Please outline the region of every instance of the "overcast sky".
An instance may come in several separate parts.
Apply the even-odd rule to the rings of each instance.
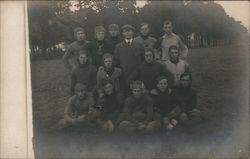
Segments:
[[[249,31],[249,6],[250,2],[248,1],[214,1],[217,3],[221,5],[225,10],[227,14],[235,19],[235,20],[240,21],[241,21],[244,26],[248,29],[248,33]],[[137,3],[138,6],[141,7],[145,5],[146,1],[140,1],[138,0]]]

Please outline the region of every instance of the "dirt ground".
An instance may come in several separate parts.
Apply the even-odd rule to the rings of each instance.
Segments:
[[[34,145],[36,158],[105,158],[109,159],[146,158],[215,158],[219,157],[232,158],[245,158],[248,154],[249,150],[248,143],[249,139],[248,104],[249,91],[248,78],[249,72],[248,68],[249,52],[247,45],[242,44],[238,45],[223,46],[211,48],[191,49],[188,60],[192,69],[193,79],[193,86],[198,92],[198,106],[204,111],[209,120],[188,130],[180,128],[171,132],[164,132],[153,135],[138,135],[140,134],[126,135],[117,133],[113,134],[107,134],[96,131],[90,133],[76,130],[66,131],[58,131],[57,126],[58,120],[62,117],[66,102],[69,97],[70,89],[70,72],[64,68],[61,59],[51,60],[31,61],[32,81],[33,111],[34,137]]]

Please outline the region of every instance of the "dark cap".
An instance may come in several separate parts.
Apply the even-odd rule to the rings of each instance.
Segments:
[[[94,31],[95,33],[100,32],[105,32],[106,31],[104,27],[102,26],[96,26],[94,29]]]
[[[119,31],[119,27],[118,24],[110,24],[108,28],[110,30],[115,30]]]
[[[121,27],[122,31],[127,30],[131,30],[135,31],[135,28],[131,25],[124,25],[123,27],[122,25],[122,29]]]
[[[74,34],[75,36],[77,32],[82,31],[84,34],[85,32],[85,30],[81,27],[76,27],[74,30]]]

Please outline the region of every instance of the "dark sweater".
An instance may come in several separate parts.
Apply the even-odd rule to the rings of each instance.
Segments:
[[[140,99],[137,99],[132,96],[128,97],[125,101],[124,108],[124,114],[125,114],[131,118],[131,117],[134,112],[141,112],[146,113],[146,120],[147,122],[152,120],[153,116],[153,106],[152,99],[151,97],[144,94],[143,93]]]
[[[173,93],[174,99],[180,107],[183,112],[187,112],[193,110],[193,109],[197,107],[196,106],[197,102],[196,91],[191,88],[185,88],[187,89],[180,88],[175,89],[177,90],[173,90]]]
[[[111,37],[111,36],[106,39],[108,40],[106,40],[110,47],[110,51],[112,51],[109,53],[114,54],[114,52],[116,45],[120,43],[123,39],[119,36],[115,37]]]
[[[144,49],[142,45],[136,42],[132,41],[132,43],[133,44],[129,45],[124,40],[116,46],[114,56],[114,63],[116,66],[121,68],[123,72],[122,76],[122,80],[127,81],[128,76],[142,63],[143,59]]]
[[[160,114],[164,116],[168,113],[176,106],[174,102],[173,97],[172,90],[170,89],[168,89],[164,92],[159,91],[161,90],[156,89],[154,90],[155,94],[151,93],[151,96],[153,100],[154,106],[155,111],[159,112]]]
[[[123,98],[121,94],[117,93],[113,93],[110,95],[103,94],[105,95],[99,99],[98,102],[99,106],[101,106],[101,115],[104,120],[110,120],[114,121],[117,120],[118,116],[120,113],[122,109],[122,104],[124,99]]]
[[[72,72],[71,79],[71,95],[73,95],[75,93],[74,88],[77,83],[81,83],[87,86],[87,90],[91,92],[95,88],[96,84],[96,78],[97,72],[96,68],[92,65],[91,64],[87,64],[83,65],[79,64],[76,69],[75,68]]]
[[[161,64],[157,62],[147,63],[145,62],[139,66],[130,76],[128,79],[128,82],[130,82],[134,80],[141,80],[144,84],[146,89],[150,91],[151,90],[156,87],[157,79],[160,76],[165,76],[168,78],[168,82],[170,86],[173,82],[173,75]]]
[[[106,53],[111,53],[111,49],[109,44],[105,40],[101,43],[100,43],[96,40],[95,40],[91,42],[87,45],[86,44],[86,48],[89,52],[92,62],[93,65],[97,68],[102,65],[103,62],[102,61],[103,55]]]

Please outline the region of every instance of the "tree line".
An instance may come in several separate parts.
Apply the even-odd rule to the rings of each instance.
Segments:
[[[230,44],[241,39],[244,36],[248,35],[247,29],[238,21],[227,15],[222,6],[212,1],[156,1],[148,0],[146,4],[141,8],[137,6],[135,0],[129,1],[108,1],[104,0],[96,1],[92,0],[88,1],[78,0],[73,2],[69,1],[28,1],[29,34],[30,48],[31,54],[39,53],[44,55],[50,52],[55,52],[61,55],[62,54],[61,45],[63,43],[68,44],[73,41],[73,29],[78,26],[82,26],[86,31],[88,40],[92,40],[93,36],[93,30],[96,25],[102,25],[107,28],[109,24],[116,23],[120,26],[126,24],[130,24],[134,26],[138,29],[141,22],[146,22],[150,24],[152,36],[159,37],[163,35],[162,25],[165,20],[169,20],[172,21],[174,28],[174,32],[178,34],[189,47],[203,47]],[[136,32],[136,36],[140,33]]]

